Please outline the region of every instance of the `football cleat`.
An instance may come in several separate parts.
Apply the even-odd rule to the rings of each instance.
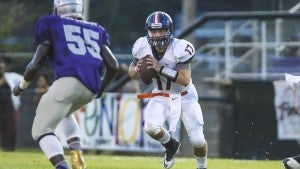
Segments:
[[[170,149],[166,148],[166,149],[164,157],[164,161],[163,162],[164,168],[168,169],[172,167],[174,165],[175,161],[175,155],[180,146],[180,142],[174,139],[172,141],[173,143],[172,148],[168,148]]]
[[[72,169],[86,169],[86,164],[83,157],[82,152],[83,151],[75,150],[71,150],[71,163]]]
[[[298,161],[293,157],[289,157],[291,158],[287,158],[283,160],[283,164],[286,169],[300,169],[300,165]]]

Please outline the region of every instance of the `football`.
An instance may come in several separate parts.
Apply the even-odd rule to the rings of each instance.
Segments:
[[[139,67],[139,71],[140,77],[144,84],[148,85],[152,82],[152,78],[156,77],[157,73],[153,68],[148,69],[148,64],[146,62],[147,58],[152,56],[148,55],[146,56],[141,59],[142,61],[140,66]]]

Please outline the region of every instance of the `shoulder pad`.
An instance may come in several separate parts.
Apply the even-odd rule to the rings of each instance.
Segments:
[[[40,17],[37,21],[35,25],[34,34],[35,39],[37,44],[40,44],[47,40],[51,42],[52,36],[50,30],[52,26],[52,25],[56,25],[55,22],[59,20],[57,15],[47,15]]]
[[[60,19],[61,19],[61,17],[57,15],[45,15],[41,16],[39,19],[38,17],[38,22],[48,22],[46,23],[50,22],[54,22]]]
[[[193,45],[189,42],[183,39],[174,39],[174,54],[177,59],[177,61],[182,63],[185,62],[190,59],[195,55],[195,50]]]
[[[143,49],[147,47],[148,43],[147,38],[145,37],[139,37],[141,38],[137,39],[132,48],[132,56],[138,59],[140,59],[143,55],[141,54],[142,50]]]

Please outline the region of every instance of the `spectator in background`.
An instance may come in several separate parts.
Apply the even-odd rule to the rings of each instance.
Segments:
[[[34,90],[35,95],[34,96],[34,102],[36,108],[43,94],[45,94],[48,90],[50,86],[50,82],[48,76],[45,74],[40,74],[37,76],[36,83],[36,88]]]
[[[285,51],[284,50],[286,56],[291,57],[300,57],[300,49],[299,45],[297,46],[288,46]],[[296,33],[298,34],[294,34],[290,39],[290,42],[300,42],[300,33]]]
[[[4,58],[0,58],[0,136],[1,140],[2,148],[5,151],[14,151],[16,146],[16,142],[17,128],[19,113],[19,108],[21,103],[20,98],[12,95],[12,92],[14,85],[18,84],[23,78],[23,76],[13,72],[6,72],[6,63]]]
[[[300,57],[300,49],[299,44],[298,46],[294,46],[291,50],[291,55],[295,56],[296,57]],[[291,39],[292,42],[300,42],[300,33],[293,35]]]

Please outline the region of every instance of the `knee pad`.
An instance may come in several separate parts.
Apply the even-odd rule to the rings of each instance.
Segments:
[[[199,135],[195,136],[191,136],[190,140],[193,147],[196,148],[200,148],[204,146],[206,142],[205,138],[202,136]]]
[[[151,135],[155,135],[159,133],[161,129],[161,126],[157,125],[158,124],[149,123],[145,123],[144,127],[144,131],[151,136]]]

